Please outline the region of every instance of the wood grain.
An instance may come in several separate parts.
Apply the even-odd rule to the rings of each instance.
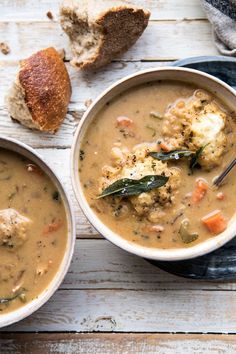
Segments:
[[[224,354],[236,353],[236,335],[227,335],[185,334],[136,334],[132,333],[126,334],[76,334],[56,333],[54,334],[4,334],[0,335],[0,345],[2,354],[67,354],[145,354],[153,353],[160,354],[181,354],[186,353],[197,354],[204,353],[215,354],[219,353]]]
[[[9,136],[9,137],[21,140],[25,143],[30,145],[33,147],[59,147],[62,149],[70,147],[73,139],[73,135],[78,123],[78,117],[82,117],[83,111],[79,111],[76,115],[74,114],[67,114],[66,118],[63,123],[58,133],[54,135],[52,134],[35,131],[33,132],[27,128],[21,125],[17,122],[12,120],[11,119],[8,114],[6,108],[0,108],[0,129],[1,135]]]
[[[69,271],[60,289],[118,289],[144,291],[151,290],[172,290],[173,292],[176,290],[217,290],[236,290],[236,281],[225,282],[209,281],[198,281],[174,276],[159,269],[150,264],[145,260],[120,249],[111,243],[105,240],[91,240],[85,239],[81,240],[77,239],[75,247],[75,251]]]
[[[1,16],[1,21],[26,21],[24,20],[33,21],[38,20],[45,21],[47,18],[46,14],[49,10],[53,13],[54,20],[57,20],[58,14],[58,0],[26,0],[22,1],[16,0],[2,0],[1,3],[2,7]],[[200,19],[205,18],[205,14],[199,5],[199,0],[178,0],[178,3],[174,0],[132,0],[135,5],[147,8],[151,11],[151,20],[156,20],[183,19],[181,18],[190,19]],[[14,12],[12,10],[14,6]]]
[[[12,332],[17,331],[30,332],[34,331],[43,332],[47,331],[88,332],[186,332],[197,333],[201,332],[212,333],[236,333],[236,297],[234,291],[187,290],[146,290],[142,291],[118,289],[110,290],[97,289],[77,290],[61,290],[57,291],[53,297],[39,310],[31,316],[12,326],[5,327],[4,331]]]
[[[208,21],[204,20],[195,21],[181,20],[175,21],[164,21],[150,22],[147,28],[141,37],[134,46],[129,49],[121,58],[124,61],[155,60],[173,60],[190,56],[207,55],[214,55],[218,53],[213,43],[212,38],[211,27]],[[54,22],[9,22],[0,22],[0,38],[6,38],[12,51],[7,55],[0,54],[1,60],[6,61],[18,60],[27,57],[32,54],[32,51],[36,51],[49,46],[53,46],[57,49],[64,48],[66,52],[66,57],[68,61],[71,57],[68,39],[58,23]]]

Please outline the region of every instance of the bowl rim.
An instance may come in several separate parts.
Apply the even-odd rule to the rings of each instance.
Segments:
[[[83,132],[83,128],[84,124],[89,117],[92,111],[100,102],[104,98],[114,89],[128,81],[140,76],[156,72],[165,71],[174,71],[183,72],[196,75],[200,77],[204,77],[220,86],[230,93],[235,97],[235,107],[236,105],[236,91],[223,81],[211,75],[201,71],[184,67],[164,66],[165,67],[160,67],[142,70],[126,76],[112,84],[101,93],[96,98],[82,116],[75,133],[71,149],[70,162],[70,169],[73,189],[77,200],[84,214],[93,227],[108,240],[117,246],[131,253],[141,257],[154,260],[171,261],[185,260],[204,255],[217,249],[229,241],[235,236],[236,230],[236,218],[232,217],[235,231],[229,232],[229,227],[221,234],[212,237],[194,246],[190,246],[185,248],[165,249],[142,246],[127,240],[113,231],[101,221],[97,215],[93,212],[88,203],[80,186],[81,184],[78,171],[78,161],[76,161],[76,150],[79,150],[81,142],[79,141]],[[137,84],[129,87],[134,87],[140,83]],[[158,81],[158,77],[156,79],[152,81]],[[195,83],[193,79],[191,83]],[[112,98],[116,97],[116,93]]]
[[[0,135],[0,148],[17,153],[22,156],[24,156],[36,164],[42,169],[59,191],[63,202],[67,219],[68,227],[66,248],[59,267],[54,276],[43,291],[33,300],[12,311],[6,313],[0,314],[0,328],[6,327],[22,320],[36,311],[50,299],[59,287],[68,271],[73,256],[76,237],[76,233],[74,211],[69,195],[57,173],[49,165],[41,155],[31,147],[26,144],[21,142],[18,140]],[[5,142],[7,146],[1,146]]]

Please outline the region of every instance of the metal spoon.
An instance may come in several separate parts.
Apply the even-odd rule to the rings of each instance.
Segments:
[[[235,160],[234,158],[221,174],[217,177],[213,183],[214,185],[219,186],[222,182],[223,180],[228,174],[231,170],[236,164],[236,157]]]

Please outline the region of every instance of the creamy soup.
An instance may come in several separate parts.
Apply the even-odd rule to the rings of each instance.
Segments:
[[[151,83],[128,90],[106,104],[97,115],[85,134],[80,152],[79,171],[82,187],[88,202],[100,219],[111,229],[127,240],[147,247],[170,248],[190,247],[224,231],[235,211],[236,181],[232,172],[219,188],[213,187],[213,182],[223,169],[235,156],[236,127],[233,113],[213,95],[200,88],[185,83],[168,81]]]
[[[0,315],[18,308],[34,299],[46,288],[57,272],[65,252],[67,240],[67,220],[64,206],[59,193],[57,189],[49,178],[40,168],[30,161],[19,155],[0,148],[0,202],[1,206],[0,213]]]

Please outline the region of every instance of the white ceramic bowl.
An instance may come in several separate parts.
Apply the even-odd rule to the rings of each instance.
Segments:
[[[233,238],[236,234],[236,213],[229,223],[228,228],[222,233],[194,246],[190,246],[186,248],[172,249],[151,248],[142,246],[128,241],[108,228],[99,218],[90,207],[85,197],[82,189],[80,185],[80,180],[78,170],[79,166],[79,152],[81,143],[85,132],[100,109],[109,101],[122,92],[137,85],[153,81],[162,80],[177,80],[194,84],[211,92],[214,94],[233,110],[236,110],[236,93],[232,88],[220,80],[208,74],[196,70],[183,68],[169,67],[160,68],[141,71],[135,74],[128,76],[112,85],[97,98],[85,113],[77,129],[72,147],[71,162],[71,171],[73,187],[78,201],[82,210],[90,222],[98,231],[111,242],[125,250],[145,258],[156,260],[181,260],[188,259],[203,255],[220,247]]]
[[[68,270],[72,258],[74,247],[76,233],[75,232],[75,228],[74,215],[71,204],[67,196],[67,194],[61,182],[52,170],[32,148],[18,141],[0,136],[0,148],[4,148],[20,154],[33,162],[41,168],[50,178],[59,191],[62,200],[65,208],[67,218],[68,228],[67,243],[64,256],[60,266],[56,274],[45,290],[36,298],[32,301],[13,311],[5,314],[0,314],[0,328],[17,322],[30,315],[42,306],[54,293],[58,288],[63,280]]]

